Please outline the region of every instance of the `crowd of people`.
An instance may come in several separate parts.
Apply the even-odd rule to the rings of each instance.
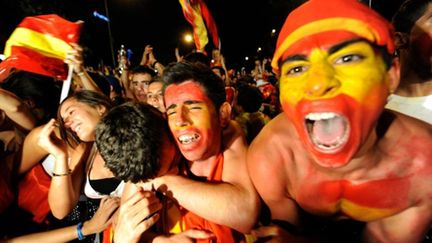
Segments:
[[[432,0],[405,0],[390,22],[372,9],[357,0],[309,0],[290,13],[280,31],[273,57],[255,61],[254,69],[246,71],[231,70],[219,49],[211,53],[193,52],[181,57],[176,50],[176,62],[163,64],[157,60],[156,49],[146,44],[140,63],[133,64],[124,56],[118,56],[119,68],[104,67],[99,70],[85,66],[83,48],[78,44],[72,44],[65,61],[73,70],[72,84],[68,96],[59,103],[62,82],[53,78],[20,70],[12,70],[4,80],[0,80],[0,230],[0,242],[249,242],[432,242],[432,49]]]

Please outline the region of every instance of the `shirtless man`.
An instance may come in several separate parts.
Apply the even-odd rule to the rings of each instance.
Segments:
[[[432,222],[432,131],[429,125],[404,115],[383,110],[388,95],[396,89],[398,81],[398,64],[391,59],[394,49],[391,28],[387,21],[372,10],[355,0],[333,0],[329,1],[311,0],[290,13],[280,33],[272,64],[274,70],[280,74],[280,99],[284,112],[273,119],[254,140],[248,151],[248,166],[250,175],[259,194],[270,209],[273,222],[284,222],[278,225],[290,225],[297,229],[301,228],[303,212],[322,218],[340,219],[347,218],[365,223],[362,240],[384,242],[418,242],[422,240]],[[284,227],[272,226],[264,235],[270,235],[283,242],[296,237]],[[264,230],[259,228],[257,235],[263,234]]]

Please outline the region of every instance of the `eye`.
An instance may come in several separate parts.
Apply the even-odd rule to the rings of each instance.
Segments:
[[[167,112],[166,113],[168,117],[175,114],[176,112],[173,110],[167,110]]]
[[[336,64],[341,64],[355,62],[359,61],[364,59],[364,56],[357,54],[348,54],[350,55],[345,55],[335,60],[337,61],[333,62]]]
[[[191,105],[190,110],[200,110],[203,109],[199,106],[192,106]]]
[[[308,70],[308,67],[306,66],[300,65],[302,66],[296,66],[292,68],[287,71],[287,75],[298,75]]]

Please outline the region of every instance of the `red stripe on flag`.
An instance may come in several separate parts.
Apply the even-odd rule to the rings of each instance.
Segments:
[[[207,6],[204,2],[203,0],[199,0],[200,7],[203,18],[206,23],[208,31],[210,34],[212,38],[212,41],[214,45],[216,48],[220,48],[220,41],[218,33],[216,24]]]
[[[60,80],[65,80],[67,77],[67,73],[68,69],[66,65],[63,60],[55,58],[48,57],[41,54],[31,49],[25,47],[17,46],[12,46],[12,51],[13,55],[3,61],[0,65],[0,70],[10,68],[15,68],[19,70],[22,70],[48,76],[53,77]]]
[[[50,15],[42,15],[31,17],[27,17],[17,26],[20,27],[27,28],[41,33],[45,33],[49,34],[54,37],[61,39],[69,43],[74,43],[78,42],[79,38],[80,31],[82,26],[82,24],[73,23],[62,18],[57,15],[52,14]]]

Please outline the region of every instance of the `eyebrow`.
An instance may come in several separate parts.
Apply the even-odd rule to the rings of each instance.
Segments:
[[[345,47],[354,43],[365,41],[366,40],[359,38],[355,38],[357,39],[353,39],[342,42],[330,47],[328,53],[331,54],[335,53],[336,52]],[[307,61],[307,56],[302,54],[297,54],[288,57],[282,61],[282,64],[286,62],[299,61]]]
[[[357,39],[353,39],[339,43],[331,47],[330,48],[328,52],[330,54],[332,54],[347,46],[358,42],[362,42],[366,40],[359,38],[355,38]]]
[[[205,102],[202,101],[194,100],[188,100],[183,103],[186,105],[201,104]],[[172,104],[166,108],[167,110],[176,108],[177,106],[177,104]]]

